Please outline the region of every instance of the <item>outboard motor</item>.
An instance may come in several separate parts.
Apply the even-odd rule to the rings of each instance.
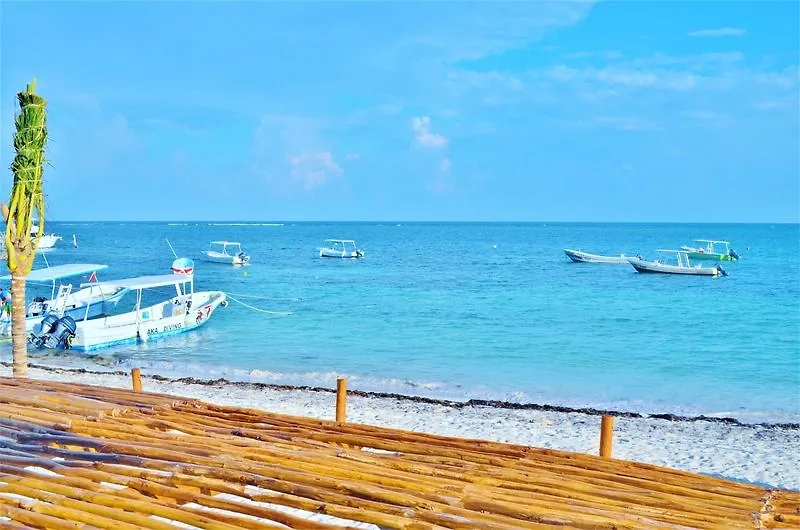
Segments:
[[[729,256],[734,260],[738,260],[739,259],[739,255],[738,254],[735,250],[731,249],[729,252]]]
[[[725,277],[723,276],[728,276],[728,274],[720,265],[716,265],[716,269],[717,269],[719,275]]]
[[[71,343],[71,339],[76,335],[77,325],[73,318],[69,316],[64,316],[57,321],[55,326],[52,331],[45,336],[43,342],[43,346],[52,349],[56,348],[63,344],[65,349],[69,349]]]
[[[40,348],[46,335],[52,332],[59,319],[57,315],[52,312],[44,317],[42,321],[36,326],[28,337],[28,342]]]

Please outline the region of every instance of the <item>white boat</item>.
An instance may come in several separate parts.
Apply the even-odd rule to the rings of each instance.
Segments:
[[[209,249],[203,252],[206,261],[236,265],[244,265],[250,262],[250,256],[243,252],[239,242],[229,241],[211,241]]]
[[[44,233],[40,239],[36,250],[44,250],[53,248],[56,244],[56,243],[63,238],[53,233],[48,234]],[[31,237],[34,238],[38,232],[39,228],[37,225],[32,225],[31,232]]]
[[[607,256],[592,254],[578,250],[564,249],[564,251],[568,258],[574,262],[581,263],[595,263],[618,264],[628,264],[628,258],[623,253],[619,256]],[[636,256],[640,258],[642,256]]]
[[[31,332],[41,321],[44,316],[51,313],[59,317],[66,315],[76,318],[82,318],[88,314],[88,318],[95,318],[110,313],[125,293],[125,289],[109,288],[82,288],[72,293],[72,284],[61,282],[60,280],[88,274],[96,281],[96,272],[107,268],[107,265],[97,264],[64,264],[31,271],[26,277],[26,283],[41,284],[51,283],[51,291],[49,299],[43,296],[35,297],[26,307],[26,331]],[[11,317],[4,313],[0,318],[0,335],[11,335]],[[0,277],[0,281],[11,281],[11,275]]]
[[[727,273],[718,265],[711,267],[703,267],[699,265],[693,266],[690,261],[686,250],[672,250],[662,249],[657,252],[668,253],[674,253],[677,257],[677,265],[665,264],[659,260],[651,261],[647,261],[640,258],[628,258],[629,263],[633,266],[636,271],[642,273],[654,273],[705,276],[727,276]]]
[[[355,240],[348,240],[328,239],[324,242],[330,244],[319,249],[319,256],[322,258],[364,258],[364,251],[356,247]]]
[[[193,274],[170,274],[137,277],[82,285],[95,289],[123,289],[136,293],[135,308],[130,312],[93,319],[85,318],[78,321],[65,316],[57,320],[44,321],[28,340],[38,348],[59,348],[89,351],[119,345],[150,341],[189,331],[205,324],[219,305],[227,306],[226,293],[219,291],[194,292]],[[163,287],[172,287],[177,291],[175,296],[151,306],[141,307],[143,291]]]

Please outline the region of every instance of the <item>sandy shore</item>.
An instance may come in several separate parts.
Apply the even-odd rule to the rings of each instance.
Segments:
[[[774,426],[749,426],[707,421],[671,421],[666,419],[617,417],[615,421],[613,457],[713,475],[770,486],[800,490],[800,429]],[[349,396],[346,421],[443,435],[482,439],[594,454],[598,451],[600,415],[586,413],[504,409],[486,406],[457,407],[405,399],[365,396]],[[213,403],[261,409],[274,412],[333,420],[335,408],[334,392],[311,390],[289,390],[266,388],[245,384],[205,384],[155,380],[144,373],[143,379],[144,390],[196,398]],[[29,374],[31,378],[130,388],[129,375],[86,373],[65,369],[46,370],[32,367]],[[9,366],[0,366],[0,375],[12,375]]]

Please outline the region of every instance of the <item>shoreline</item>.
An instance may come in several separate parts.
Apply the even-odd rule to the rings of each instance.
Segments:
[[[687,416],[670,413],[644,413],[585,407],[572,407],[548,404],[522,403],[498,400],[472,399],[461,401],[387,392],[379,392],[348,389],[348,397],[359,397],[389,399],[460,409],[474,407],[484,407],[502,410],[530,410],[543,412],[572,413],[594,416],[611,415],[617,418],[656,419],[677,422],[704,422],[725,424],[739,427],[793,430],[800,430],[800,422],[744,422],[733,417],[700,415],[694,416]],[[336,389],[318,386],[287,385],[245,381],[235,381],[224,378],[202,379],[191,377],[167,377],[156,374],[147,374],[143,372],[141,378],[164,383],[174,383],[212,387],[221,385],[253,390],[302,391],[335,394]],[[81,368],[60,367],[29,363],[29,367],[52,373],[66,373],[92,375],[111,375],[129,378],[130,373],[122,370],[110,370],[106,371]],[[11,368],[11,362],[0,361],[0,366]]]
[[[674,416],[634,414],[616,416],[612,453],[614,458],[652,464],[754,484],[800,491],[800,472],[795,465],[799,448],[797,426],[744,424],[704,417],[680,419]],[[473,401],[459,402],[348,390],[347,422],[471,439],[479,439],[597,455],[599,443],[601,410],[575,410],[554,406],[536,405],[504,407],[502,403]],[[198,399],[210,403],[265,410],[271,412],[333,421],[335,413],[335,390],[321,387],[292,387],[284,385],[187,378],[172,379],[154,374],[142,374],[143,390]],[[131,373],[30,365],[30,378],[131,389]],[[1,362],[0,375],[11,375],[10,363]]]

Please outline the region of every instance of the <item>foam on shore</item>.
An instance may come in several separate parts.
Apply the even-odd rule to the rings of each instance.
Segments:
[[[800,472],[796,464],[800,454],[800,438],[797,427],[782,425],[748,425],[719,421],[683,421],[677,418],[631,417],[616,417],[613,453],[616,458],[648,463],[770,486],[800,490]],[[357,393],[348,397],[347,421],[457,437],[474,438],[585,453],[597,454],[600,417],[592,412],[565,412],[544,406],[539,409],[513,409],[474,404],[467,405]],[[143,374],[143,390],[195,398],[212,403],[260,409],[272,412],[333,420],[335,407],[333,392],[319,389],[285,389],[242,383],[165,380]],[[72,382],[130,389],[130,378],[127,374],[89,372],[82,370],[31,367],[30,378]],[[11,369],[5,363],[0,369],[0,375],[11,376]]]

